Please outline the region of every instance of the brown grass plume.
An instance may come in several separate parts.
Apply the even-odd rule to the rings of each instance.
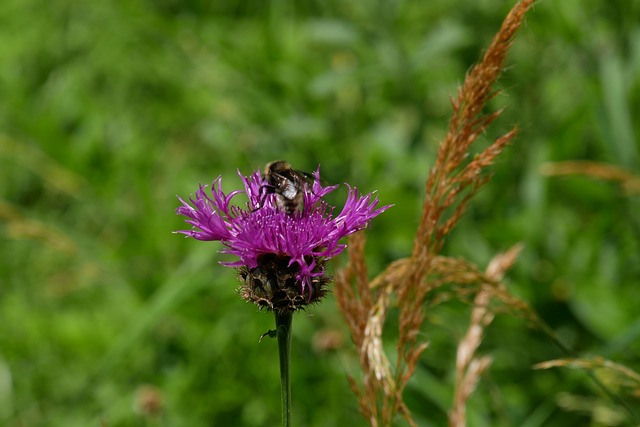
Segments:
[[[349,262],[347,267],[336,275],[335,293],[338,304],[350,330],[359,358],[362,374],[361,381],[350,377],[350,383],[357,396],[361,411],[372,426],[392,425],[396,416],[402,416],[411,427],[416,425],[403,400],[403,392],[427,344],[418,339],[424,321],[425,297],[446,283],[457,283],[456,297],[468,295],[473,304],[470,327],[458,350],[456,390],[449,424],[457,426],[465,425],[464,405],[478,378],[491,361],[487,358],[474,356],[482,337],[482,331],[494,316],[488,308],[490,298],[508,296],[500,282],[501,276],[514,261],[519,249],[515,249],[495,258],[485,273],[465,261],[439,256],[445,238],[457,224],[470,200],[491,177],[487,170],[516,134],[515,128],[505,133],[478,154],[470,158],[470,148],[502,111],[485,113],[486,103],[498,94],[492,87],[503,69],[506,56],[516,32],[534,1],[521,0],[510,11],[480,62],[469,71],[452,102],[453,111],[446,136],[440,143],[436,160],[426,179],[426,194],[411,256],[393,262],[379,275],[370,282],[364,258],[365,238],[360,232],[349,239]],[[398,305],[399,327],[395,358],[389,358],[382,345],[382,331],[392,303]]]

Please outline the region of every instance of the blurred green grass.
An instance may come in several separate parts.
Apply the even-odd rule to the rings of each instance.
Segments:
[[[0,5],[0,317],[0,424],[14,426],[158,425],[274,425],[279,415],[276,344],[257,338],[272,326],[272,318],[237,298],[234,273],[217,265],[217,246],[180,238],[170,231],[185,227],[174,213],[176,194],[185,196],[222,174],[227,190],[239,184],[235,169],[247,173],[274,159],[283,157],[300,169],[313,170],[319,162],[327,182],[349,182],[366,192],[378,189],[382,202],[397,205],[375,221],[367,242],[372,275],[389,262],[410,252],[426,176],[450,113],[449,97],[493,36],[513,2],[486,0],[477,2],[445,1],[284,2],[128,1],[99,2],[4,0]],[[486,136],[487,141],[519,123],[522,132],[496,165],[494,178],[474,201],[444,251],[485,265],[494,254],[522,240],[526,248],[510,277],[511,290],[528,300],[569,346],[581,354],[602,354],[637,369],[639,348],[640,208],[639,197],[624,195],[615,185],[583,178],[542,177],[538,167],[546,161],[585,159],[620,165],[638,173],[640,79],[640,1],[568,0],[557,2],[541,1],[528,17],[513,46],[493,109],[508,107]],[[496,360],[470,402],[470,426],[575,426],[588,424],[591,415],[562,410],[557,404],[559,393],[598,394],[584,375],[569,371],[530,371],[533,363],[563,356],[541,332],[527,328],[525,320],[501,316],[490,328],[482,349]],[[346,331],[331,296],[323,305],[295,317],[293,344],[294,423],[309,426],[364,425],[344,375],[359,373]],[[406,398],[422,426],[444,426],[451,396],[454,349],[468,321],[468,306],[452,303],[429,312],[423,339],[431,341]],[[135,411],[136,393],[148,383],[162,395],[163,415],[155,420]],[[344,341],[337,351],[321,352],[312,343],[322,331],[340,331]]]

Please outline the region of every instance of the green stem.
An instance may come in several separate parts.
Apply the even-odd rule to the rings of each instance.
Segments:
[[[291,427],[291,395],[290,372],[291,335],[291,329],[293,312],[288,312],[280,313],[276,312],[276,326],[280,365],[281,391],[282,427]]]

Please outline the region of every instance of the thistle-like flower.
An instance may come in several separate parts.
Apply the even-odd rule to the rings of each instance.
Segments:
[[[301,208],[290,212],[283,208],[274,189],[258,171],[247,177],[238,172],[246,188],[225,194],[222,189],[222,180],[220,176],[213,181],[210,191],[201,185],[194,198],[190,198],[189,203],[179,197],[182,204],[177,210],[177,214],[187,217],[186,222],[194,227],[189,230],[176,231],[202,241],[219,240],[226,246],[221,252],[238,256],[238,261],[221,263],[226,266],[237,268],[242,283],[239,290],[242,297],[264,308],[278,312],[292,312],[320,300],[326,293],[326,285],[332,280],[325,272],[326,261],[341,253],[346,245],[339,243],[341,238],[367,227],[371,219],[388,209],[391,205],[376,208],[379,202],[372,192],[362,197],[356,189],[346,184],[349,189],[345,205],[338,215],[333,215],[334,207],[328,205],[322,198],[339,186],[321,186],[319,168],[313,173],[313,180],[300,186],[299,191],[303,191]],[[232,198],[243,192],[249,197],[244,208],[231,204]]]

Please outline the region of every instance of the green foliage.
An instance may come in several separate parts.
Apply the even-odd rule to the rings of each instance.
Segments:
[[[237,167],[245,174],[279,157],[310,171],[320,163],[327,182],[349,182],[366,192],[378,189],[382,202],[396,205],[374,222],[368,241],[369,265],[380,266],[410,253],[426,177],[450,113],[449,97],[485,48],[512,3],[500,1],[332,1],[292,2],[118,1],[102,2],[5,0],[0,3],[0,303],[0,424],[11,426],[148,426],[276,425],[280,413],[276,341],[257,339],[274,325],[272,317],[244,304],[236,294],[234,272],[218,265],[217,246],[170,234],[185,226],[174,214],[177,194],[185,196],[222,174],[226,190],[238,185]],[[522,131],[495,168],[495,177],[474,201],[443,252],[485,265],[493,255],[522,240],[526,248],[510,277],[511,290],[528,300],[569,346],[581,354],[598,353],[637,369],[639,346],[640,199],[623,194],[615,185],[582,177],[552,178],[540,175],[541,163],[581,158],[620,165],[639,173],[640,87],[640,3],[622,0],[539,2],[516,39],[493,108],[508,107],[486,136],[488,141],[517,123]],[[481,350],[496,360],[470,400],[470,426],[584,426],[592,416],[558,405],[561,392],[593,397],[599,393],[585,376],[568,370],[531,371],[534,363],[564,356],[542,332],[528,328],[527,321],[501,315],[490,328]],[[344,326],[331,299],[293,320],[293,425],[319,426],[364,425],[344,373],[359,373]],[[407,394],[407,402],[422,426],[444,425],[451,397],[455,347],[468,325],[468,306],[452,303],[431,310],[423,337],[431,343]],[[144,385],[152,385],[162,398],[162,416],[143,416],[135,404]],[[345,340],[337,351],[325,352],[312,344],[319,332],[339,330]]]

